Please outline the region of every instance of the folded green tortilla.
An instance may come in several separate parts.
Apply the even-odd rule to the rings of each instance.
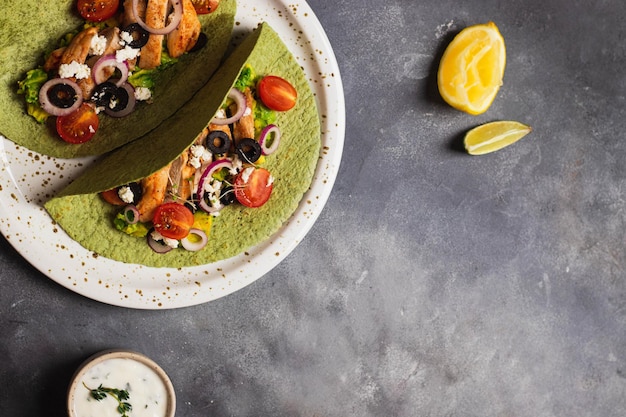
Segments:
[[[101,256],[124,262],[160,267],[179,267],[205,264],[234,256],[267,239],[285,223],[295,210],[311,183],[319,157],[321,143],[320,122],[315,99],[302,69],[288,49],[270,26],[264,23],[245,38],[211,80],[185,105],[156,129],[145,136],[113,152],[72,183],[57,196],[46,203],[45,207],[56,222],[75,240],[89,250]],[[249,64],[257,75],[278,75],[288,80],[298,91],[297,104],[292,110],[278,113],[276,123],[282,131],[280,146],[275,153],[268,156],[264,165],[275,179],[273,192],[268,202],[260,208],[249,208],[236,204],[225,207],[214,221],[208,245],[197,253],[177,248],[164,255],[154,253],[146,243],[146,239],[131,237],[113,227],[113,219],[119,209],[105,203],[97,193],[143,178],[165,166],[175,159],[193,143],[199,132],[206,127],[234,84],[241,70]]]
[[[44,52],[52,50],[63,35],[80,27],[82,21],[75,11],[75,0],[49,0],[44,5],[38,0],[21,0],[4,3],[0,15],[0,95],[0,133],[17,144],[43,154],[61,158],[69,158],[91,155],[99,155],[123,145],[149,132],[183,105],[206,82],[219,66],[230,43],[236,9],[236,0],[222,0],[217,10],[211,14],[199,15],[204,32],[208,37],[207,45],[199,51],[182,55],[176,64],[161,71],[155,77],[156,84],[152,104],[139,103],[136,110],[126,117],[117,119],[104,115],[100,116],[100,128],[92,140],[83,144],[69,144],[60,139],[55,130],[54,117],[50,117],[46,124],[40,124],[27,114],[23,95],[16,94],[18,81],[25,77],[26,72],[42,64]]]

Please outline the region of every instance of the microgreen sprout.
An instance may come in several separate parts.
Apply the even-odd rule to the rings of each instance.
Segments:
[[[103,400],[108,395],[115,399],[118,403],[117,411],[121,414],[121,417],[129,417],[127,413],[132,410],[132,405],[126,400],[129,400],[130,396],[127,390],[123,390],[112,388],[105,387],[101,384],[95,389],[90,389],[83,381],[83,386],[90,391],[90,395],[96,400],[99,401]]]

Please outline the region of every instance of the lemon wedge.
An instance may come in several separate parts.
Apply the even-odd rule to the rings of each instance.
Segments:
[[[441,96],[448,104],[457,109],[473,115],[482,114],[490,107],[502,83],[506,62],[506,53],[504,40],[494,22],[489,23],[470,26],[464,29],[453,39],[444,52],[438,70],[438,86]]]
[[[464,145],[467,152],[472,155],[480,155],[490,153],[496,151],[514,143],[532,131],[530,126],[514,121],[498,121],[488,123],[475,127],[467,132],[464,139]]]

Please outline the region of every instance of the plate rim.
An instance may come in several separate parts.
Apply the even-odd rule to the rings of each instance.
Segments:
[[[320,53],[300,56],[292,52],[304,69],[317,101],[321,127],[321,142],[320,154],[311,185],[286,223],[269,238],[243,253],[222,261],[206,265],[181,268],[160,268],[124,263],[104,258],[100,259],[74,241],[58,227],[53,231],[68,251],[80,251],[85,267],[83,278],[75,277],[64,268],[55,269],[45,263],[36,251],[30,251],[32,242],[13,237],[27,232],[33,219],[54,226],[52,220],[40,204],[33,202],[23,193],[13,172],[10,156],[26,153],[32,155],[37,153],[18,146],[0,135],[0,154],[3,168],[0,177],[4,184],[9,179],[12,186],[5,187],[16,201],[0,201],[0,232],[14,249],[34,267],[50,279],[80,295],[105,304],[134,309],[161,310],[193,306],[213,301],[233,293],[251,284],[280,264],[302,241],[317,221],[331,194],[340,167],[345,137],[345,101],[340,70],[331,44],[319,20],[306,1],[288,4],[283,0],[267,0],[264,9],[257,3],[252,14],[246,11],[246,3],[239,2],[235,20],[240,23],[236,31],[241,32],[243,21],[248,20],[249,30],[255,21],[268,21],[290,49],[295,48],[301,53],[313,47]],[[108,291],[97,291],[106,275],[118,273],[120,268],[134,268],[144,274],[143,283],[155,284],[158,275],[169,278],[153,287],[129,289],[111,277],[111,286],[106,286]],[[284,38],[286,31],[278,22],[295,22],[302,30],[301,36],[315,41],[298,45]],[[200,287],[205,281],[193,279],[199,275],[207,275],[207,266],[215,267],[214,276],[210,280],[227,281],[221,289],[207,292]],[[168,295],[162,290],[172,287],[179,291],[181,281],[187,286],[197,286],[187,295]],[[10,212],[14,210],[16,205],[25,211],[23,221],[8,220]],[[43,156],[38,157],[52,164],[64,163],[81,164],[83,159],[69,161]],[[266,20],[261,15],[276,10],[277,5],[282,6],[283,14],[280,18],[272,15]],[[311,71],[312,66],[328,70],[324,75],[332,78],[326,80]],[[44,241],[43,251],[53,242]],[[249,265],[253,265],[254,273],[248,274]]]

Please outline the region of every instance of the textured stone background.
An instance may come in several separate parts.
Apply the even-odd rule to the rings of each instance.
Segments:
[[[346,98],[347,123],[344,156],[333,194],[315,226],[294,252],[274,270],[241,291],[208,304],[169,311],[136,311],[105,305],[71,293],[30,267],[4,240],[0,240],[0,343],[1,416],[63,416],[65,388],[73,371],[88,355],[109,347],[126,347],[148,354],[165,368],[177,389],[179,416],[523,416],[626,416],[626,284],[624,238],[626,183],[626,97],[626,3],[620,1],[534,0],[515,2],[496,0],[432,1],[310,0],[310,4],[328,33],[342,72]],[[503,86],[490,111],[476,118],[448,108],[436,94],[436,67],[445,45],[463,26],[495,20],[506,40],[508,62]],[[514,119],[532,125],[535,132],[509,148],[484,157],[471,157],[458,150],[464,132],[475,125],[497,119]]]

